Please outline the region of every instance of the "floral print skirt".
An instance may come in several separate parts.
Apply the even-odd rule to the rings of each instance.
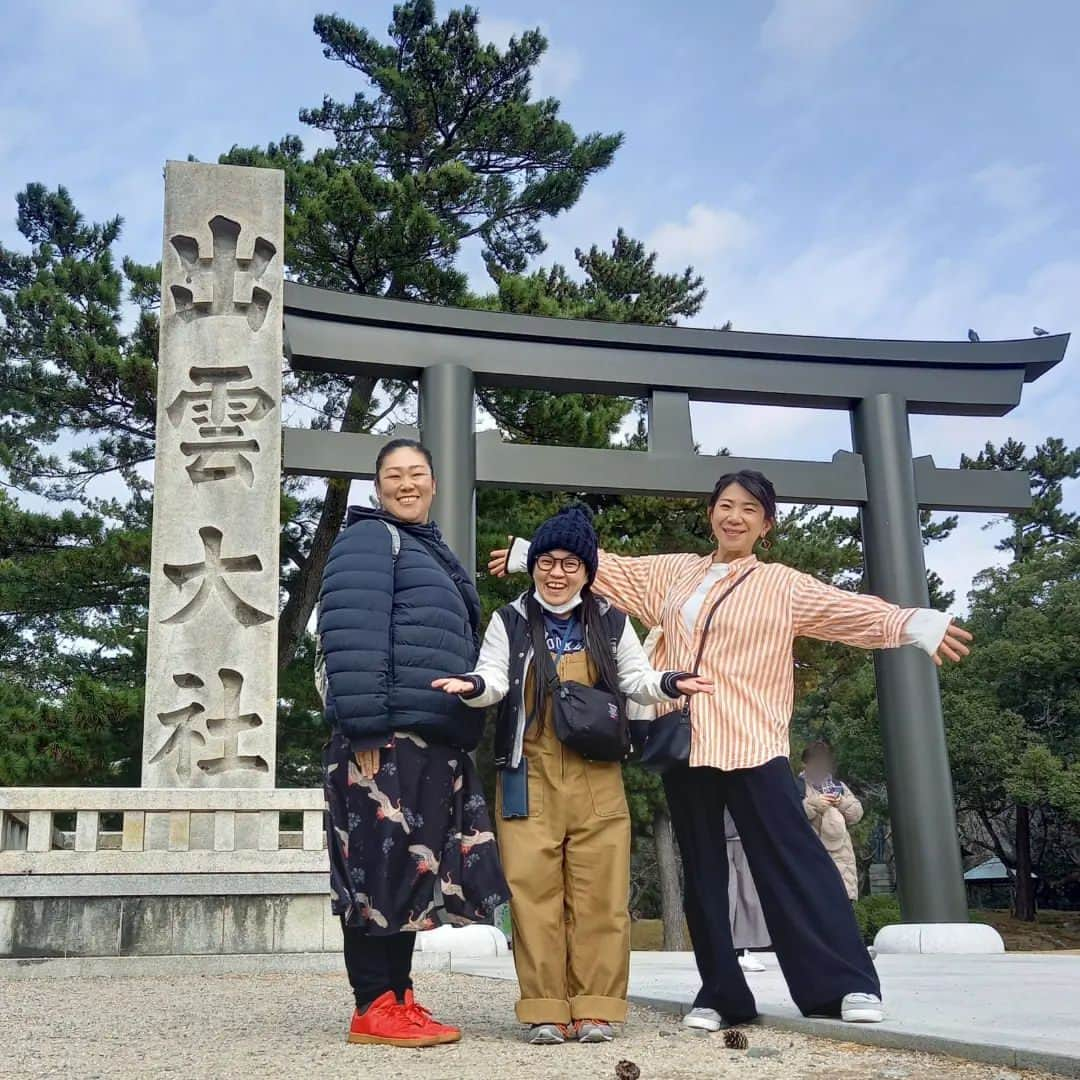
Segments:
[[[363,778],[347,738],[335,731],[324,750],[324,781],[332,911],[350,926],[362,927],[375,936],[430,929],[442,923],[459,925],[490,920],[495,908],[510,898],[498,857],[496,844],[477,770],[465,751],[429,743],[413,733],[396,733],[391,747],[380,750],[379,769],[372,780]]]

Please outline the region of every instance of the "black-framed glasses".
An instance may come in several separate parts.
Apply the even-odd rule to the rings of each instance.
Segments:
[[[552,571],[558,564],[566,575],[571,575],[579,571],[583,564],[581,559],[576,556],[570,556],[559,558],[546,554],[537,557],[536,566],[545,573]]]

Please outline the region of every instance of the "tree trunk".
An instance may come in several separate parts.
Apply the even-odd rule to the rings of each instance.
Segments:
[[[1014,912],[1016,918],[1025,921],[1034,922],[1036,917],[1034,889],[1032,875],[1030,820],[1030,807],[1023,804],[1016,804],[1016,830],[1015,889]]]
[[[666,806],[656,808],[654,813],[653,830],[660,884],[663,931],[663,950],[668,951],[681,951],[687,948],[684,930],[684,918],[677,857],[672,822]]]
[[[327,482],[327,492],[309,553],[290,587],[288,598],[279,620],[278,666],[280,671],[290,663],[303,636],[318,598],[323,573],[331,546],[341,527],[347,506],[350,481],[333,478]],[[363,430],[377,382],[373,377],[354,377],[340,431],[357,432]]]

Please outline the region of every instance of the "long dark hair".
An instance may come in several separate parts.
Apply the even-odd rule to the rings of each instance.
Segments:
[[[599,601],[587,585],[581,592],[582,603],[575,612],[581,620],[586,652],[596,666],[599,677],[598,684],[622,700],[613,645],[606,633],[603,612]],[[535,719],[538,734],[543,731],[548,689],[545,674],[547,666],[542,664],[540,658],[549,655],[544,613],[535,596],[535,589],[530,589],[525,601],[526,613],[534,655],[534,670],[535,692],[532,704],[532,715]]]

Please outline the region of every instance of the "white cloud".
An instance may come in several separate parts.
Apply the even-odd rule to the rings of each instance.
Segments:
[[[1043,191],[1044,167],[1037,164],[1022,165],[1006,161],[1000,161],[978,171],[971,180],[975,188],[996,215],[991,217],[994,248],[1001,249],[1025,243],[1054,224],[1060,216],[1059,208],[1047,202]]]
[[[114,68],[118,64],[135,71],[144,71],[150,67],[152,57],[144,22],[144,13],[138,0],[95,0],[91,3],[81,0],[52,0],[40,7],[40,13],[48,21],[48,34],[78,43],[83,50],[107,54],[110,67]]]
[[[1001,161],[982,169],[973,178],[976,187],[991,206],[997,209],[1014,213],[1027,212],[1042,199],[1042,181],[1045,170],[1039,164],[1019,165],[1009,162]]]
[[[775,0],[773,8],[762,24],[760,37],[763,48],[786,59],[822,62],[855,37],[879,5],[873,0]]]
[[[657,251],[662,262],[666,264],[692,262],[696,263],[744,249],[753,237],[755,231],[751,222],[739,212],[698,203],[690,208],[684,222],[671,222],[660,225],[649,236],[646,246]]]

